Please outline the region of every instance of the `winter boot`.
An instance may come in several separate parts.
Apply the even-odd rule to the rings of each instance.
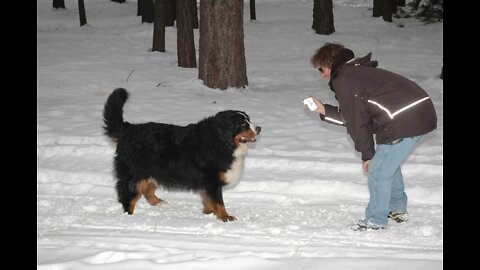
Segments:
[[[403,212],[389,212],[388,217],[388,218],[397,222],[397,223],[401,223],[407,221],[409,217],[407,212],[401,213]]]
[[[387,226],[386,226],[375,224],[370,221],[366,222],[363,220],[359,220],[357,223],[352,225],[351,228],[352,230],[357,231],[370,231],[374,230],[374,231],[378,230],[387,229]]]

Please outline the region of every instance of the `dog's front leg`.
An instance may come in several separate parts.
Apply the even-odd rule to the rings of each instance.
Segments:
[[[204,206],[203,213],[208,215],[209,214],[213,213],[215,208],[214,209],[214,205],[212,201],[206,192],[201,192],[201,196],[203,205]]]
[[[205,192],[203,197],[204,209],[204,214],[214,213],[218,219],[222,220],[223,222],[232,221],[236,220],[236,217],[229,215],[226,210],[224,205],[222,192],[222,188],[223,187],[219,186],[214,189],[210,189]]]
[[[227,213],[225,208],[223,204],[218,204],[215,204],[215,210],[217,218],[218,219],[222,220],[224,222],[237,220],[236,217],[232,216]]]

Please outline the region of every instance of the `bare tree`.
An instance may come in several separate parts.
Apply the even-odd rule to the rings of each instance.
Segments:
[[[176,0],[176,4],[177,32],[177,50],[178,66],[183,67],[191,68],[196,66],[196,57],[194,40],[193,25],[193,16],[192,11],[195,11],[190,6],[195,3],[190,0]]]
[[[396,10],[397,6],[396,5],[395,0],[383,0],[382,7],[382,14],[383,20],[388,22],[392,22],[392,14],[397,11]]]
[[[404,0],[403,2],[398,0],[373,0],[373,17],[378,17],[382,16],[384,21],[391,22],[392,22],[392,14],[396,13],[397,9],[397,6],[405,5],[405,4]]]
[[[137,16],[142,16],[142,12],[143,12],[142,6],[143,0],[137,0]]]
[[[153,0],[155,1],[154,6],[154,29],[153,38],[152,51],[166,52],[165,51],[165,31],[164,16],[165,8],[164,10],[165,4],[165,0]]]
[[[146,22],[147,23],[153,23],[154,21],[154,9],[153,0],[140,0],[138,1],[142,1],[141,6],[142,23]]]
[[[55,9],[61,8],[65,9],[65,1],[63,0],[53,0],[53,5],[52,3],[53,8],[57,8]]]
[[[329,35],[335,32],[334,24],[333,9],[333,5],[332,0],[314,0],[313,11],[313,20],[312,27],[317,34]]]
[[[255,0],[250,0],[250,20],[253,21],[251,20],[256,20],[256,13],[255,4]]]
[[[165,3],[164,7],[165,11],[164,12],[165,20],[164,22],[166,27],[170,26],[174,26],[175,25],[176,15],[176,0],[166,0]]]
[[[191,12],[193,15],[193,27],[194,29],[198,29],[199,27],[198,19],[198,15],[197,0],[190,0],[192,3],[189,5],[192,10]]]
[[[380,17],[382,14],[382,1],[384,0],[373,0],[373,15],[371,16],[376,17]]]
[[[203,80],[208,87],[224,90],[229,87],[245,87],[248,83],[246,69],[243,23],[243,14],[244,0],[200,0],[200,22],[199,61],[199,79]]]
[[[80,26],[87,24],[86,14],[85,9],[84,0],[78,0],[79,14],[80,22]]]

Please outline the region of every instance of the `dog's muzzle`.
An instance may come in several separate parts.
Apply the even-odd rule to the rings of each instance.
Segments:
[[[256,142],[256,137],[241,137],[240,139],[240,143]],[[261,130],[261,127],[255,127],[255,136],[260,134]]]

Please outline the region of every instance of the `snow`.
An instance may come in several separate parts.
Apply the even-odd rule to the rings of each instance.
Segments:
[[[443,55],[443,23],[424,24],[412,18],[395,19],[393,24],[371,16],[371,0],[334,0],[335,33],[327,36],[315,34],[312,28],[312,1],[256,0],[257,21],[249,21],[249,2],[245,0],[244,25],[248,86],[243,89],[216,90],[206,87],[198,77],[198,69],[177,67],[176,28],[166,28],[166,53],[150,52],[154,25],[142,23],[136,15],[137,2],[129,0],[124,4],[103,0],[85,1],[88,25],[79,28],[78,1],[65,0],[67,9],[53,10],[50,0],[37,0],[37,269],[360,269],[443,269],[443,81],[439,79]],[[312,94],[328,103],[337,104],[327,82],[310,64],[310,56],[326,42],[341,42],[361,57],[371,51],[381,67],[399,73],[415,81],[429,93],[437,110],[438,128],[426,136],[402,167],[408,196],[410,221],[398,224],[390,221],[388,230],[355,233],[348,227],[362,217],[368,201],[367,177],[362,173],[361,160],[344,128],[322,122],[301,103],[304,98]],[[133,215],[126,215],[116,197],[112,168],[115,146],[103,133],[102,110],[107,97],[116,87],[124,87],[131,93],[124,109],[124,120],[135,123],[152,121],[183,125],[196,122],[221,110],[234,109],[246,111],[255,125],[263,127],[258,141],[249,146],[243,175],[237,185],[223,191],[226,208],[238,221],[224,223],[204,213],[199,194],[157,190],[156,195],[167,202],[154,207],[141,198]],[[198,58],[198,28],[195,37]],[[406,26],[402,28],[395,26],[400,22]]]

